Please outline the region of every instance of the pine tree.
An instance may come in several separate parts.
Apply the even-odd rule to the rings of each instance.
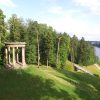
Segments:
[[[2,10],[0,8],[0,64],[3,64],[3,61],[2,56],[3,58],[2,54],[2,52],[3,54],[2,49],[4,45],[6,35],[6,31],[5,20],[4,22],[5,15],[4,15]]]
[[[40,50],[41,52],[40,51],[41,55],[41,60],[42,64],[44,64],[48,66],[48,65],[55,66],[55,58],[56,60],[55,55],[55,49],[54,48],[55,42],[56,38],[55,40],[56,36],[55,38],[55,33],[52,29],[51,27],[46,27],[45,31],[44,32],[41,36]]]
[[[78,39],[75,35],[71,38],[70,49],[70,60],[74,63],[78,63],[78,53],[79,43]]]
[[[59,54],[58,59],[59,65],[58,63],[58,68],[61,67],[59,68],[64,68],[66,66],[66,62],[68,58],[68,55],[70,47],[70,39],[69,35],[66,34],[68,33],[64,33],[60,35],[61,39],[60,37],[59,46],[59,52],[58,56]]]
[[[13,42],[17,41],[21,41],[20,38],[21,34],[20,36],[20,32],[22,32],[21,28],[23,27],[21,27],[22,25],[21,26],[22,22],[20,18],[18,18],[16,14],[13,14],[11,18],[8,20],[9,26],[10,36],[9,37],[9,41]]]
[[[95,52],[94,47],[88,42],[84,40],[84,39],[83,37],[80,41],[79,52],[79,56],[78,61],[79,59],[79,64],[84,65],[88,65],[92,64],[96,62],[96,57],[97,59]]]
[[[25,39],[26,37],[26,44],[27,42],[26,47],[26,62],[30,64],[34,64],[35,63],[36,65],[37,61],[37,51],[36,53],[37,49],[37,41],[36,43],[37,39],[37,35],[36,31],[37,33],[36,27],[37,29],[37,25],[38,23],[31,20],[28,20],[28,21],[27,25],[28,23],[27,28],[27,33]]]

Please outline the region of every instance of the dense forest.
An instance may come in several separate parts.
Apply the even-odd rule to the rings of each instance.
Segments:
[[[82,65],[87,65],[95,63],[98,60],[95,54],[95,51],[93,46],[82,37],[80,40],[75,35],[72,37],[69,36],[66,32],[62,33],[59,33],[50,26],[48,26],[45,24],[38,23],[38,22],[31,19],[25,20],[23,18],[19,18],[16,14],[13,14],[5,23],[6,14],[5,16],[2,10],[0,10],[0,64],[3,64],[4,54],[4,42],[17,42],[15,41],[22,42],[26,42],[26,62],[27,64],[31,64],[44,65],[61,68],[65,68],[63,67],[66,66],[66,60],[69,60],[75,63]]]

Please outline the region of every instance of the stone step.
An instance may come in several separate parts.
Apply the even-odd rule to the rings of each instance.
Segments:
[[[82,70],[82,71],[91,75],[94,75],[92,73],[80,66],[76,64],[74,64],[74,68],[75,66],[78,70]]]

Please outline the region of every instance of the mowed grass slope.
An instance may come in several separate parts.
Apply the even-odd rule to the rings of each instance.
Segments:
[[[0,100],[100,100],[100,78],[83,73],[72,72],[63,70],[59,70],[51,68],[52,67],[46,68],[45,66],[41,66],[41,68],[37,68],[36,66],[30,65],[27,69],[21,70],[22,69],[16,70],[12,70],[0,69]]]

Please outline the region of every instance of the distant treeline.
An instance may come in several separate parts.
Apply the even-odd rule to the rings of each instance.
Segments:
[[[94,48],[90,43],[84,40],[84,38],[83,37],[80,41],[75,35],[72,37],[69,36],[66,32],[62,33],[59,33],[55,31],[52,27],[48,26],[45,24],[41,24],[36,21],[34,21],[30,19],[24,21],[23,18],[19,18],[16,14],[14,14],[9,18],[7,22],[5,22],[5,15],[4,15],[2,10],[0,10],[0,64],[2,64],[3,63],[4,51],[2,48],[4,47],[4,42],[17,42],[15,41],[22,42],[26,42],[26,60],[27,64],[33,64],[44,65],[61,68],[65,68],[63,67],[66,66],[66,60],[69,60],[75,63],[83,65],[86,65],[95,63],[97,60],[97,59]]]
[[[100,48],[100,41],[89,41],[92,45]]]

